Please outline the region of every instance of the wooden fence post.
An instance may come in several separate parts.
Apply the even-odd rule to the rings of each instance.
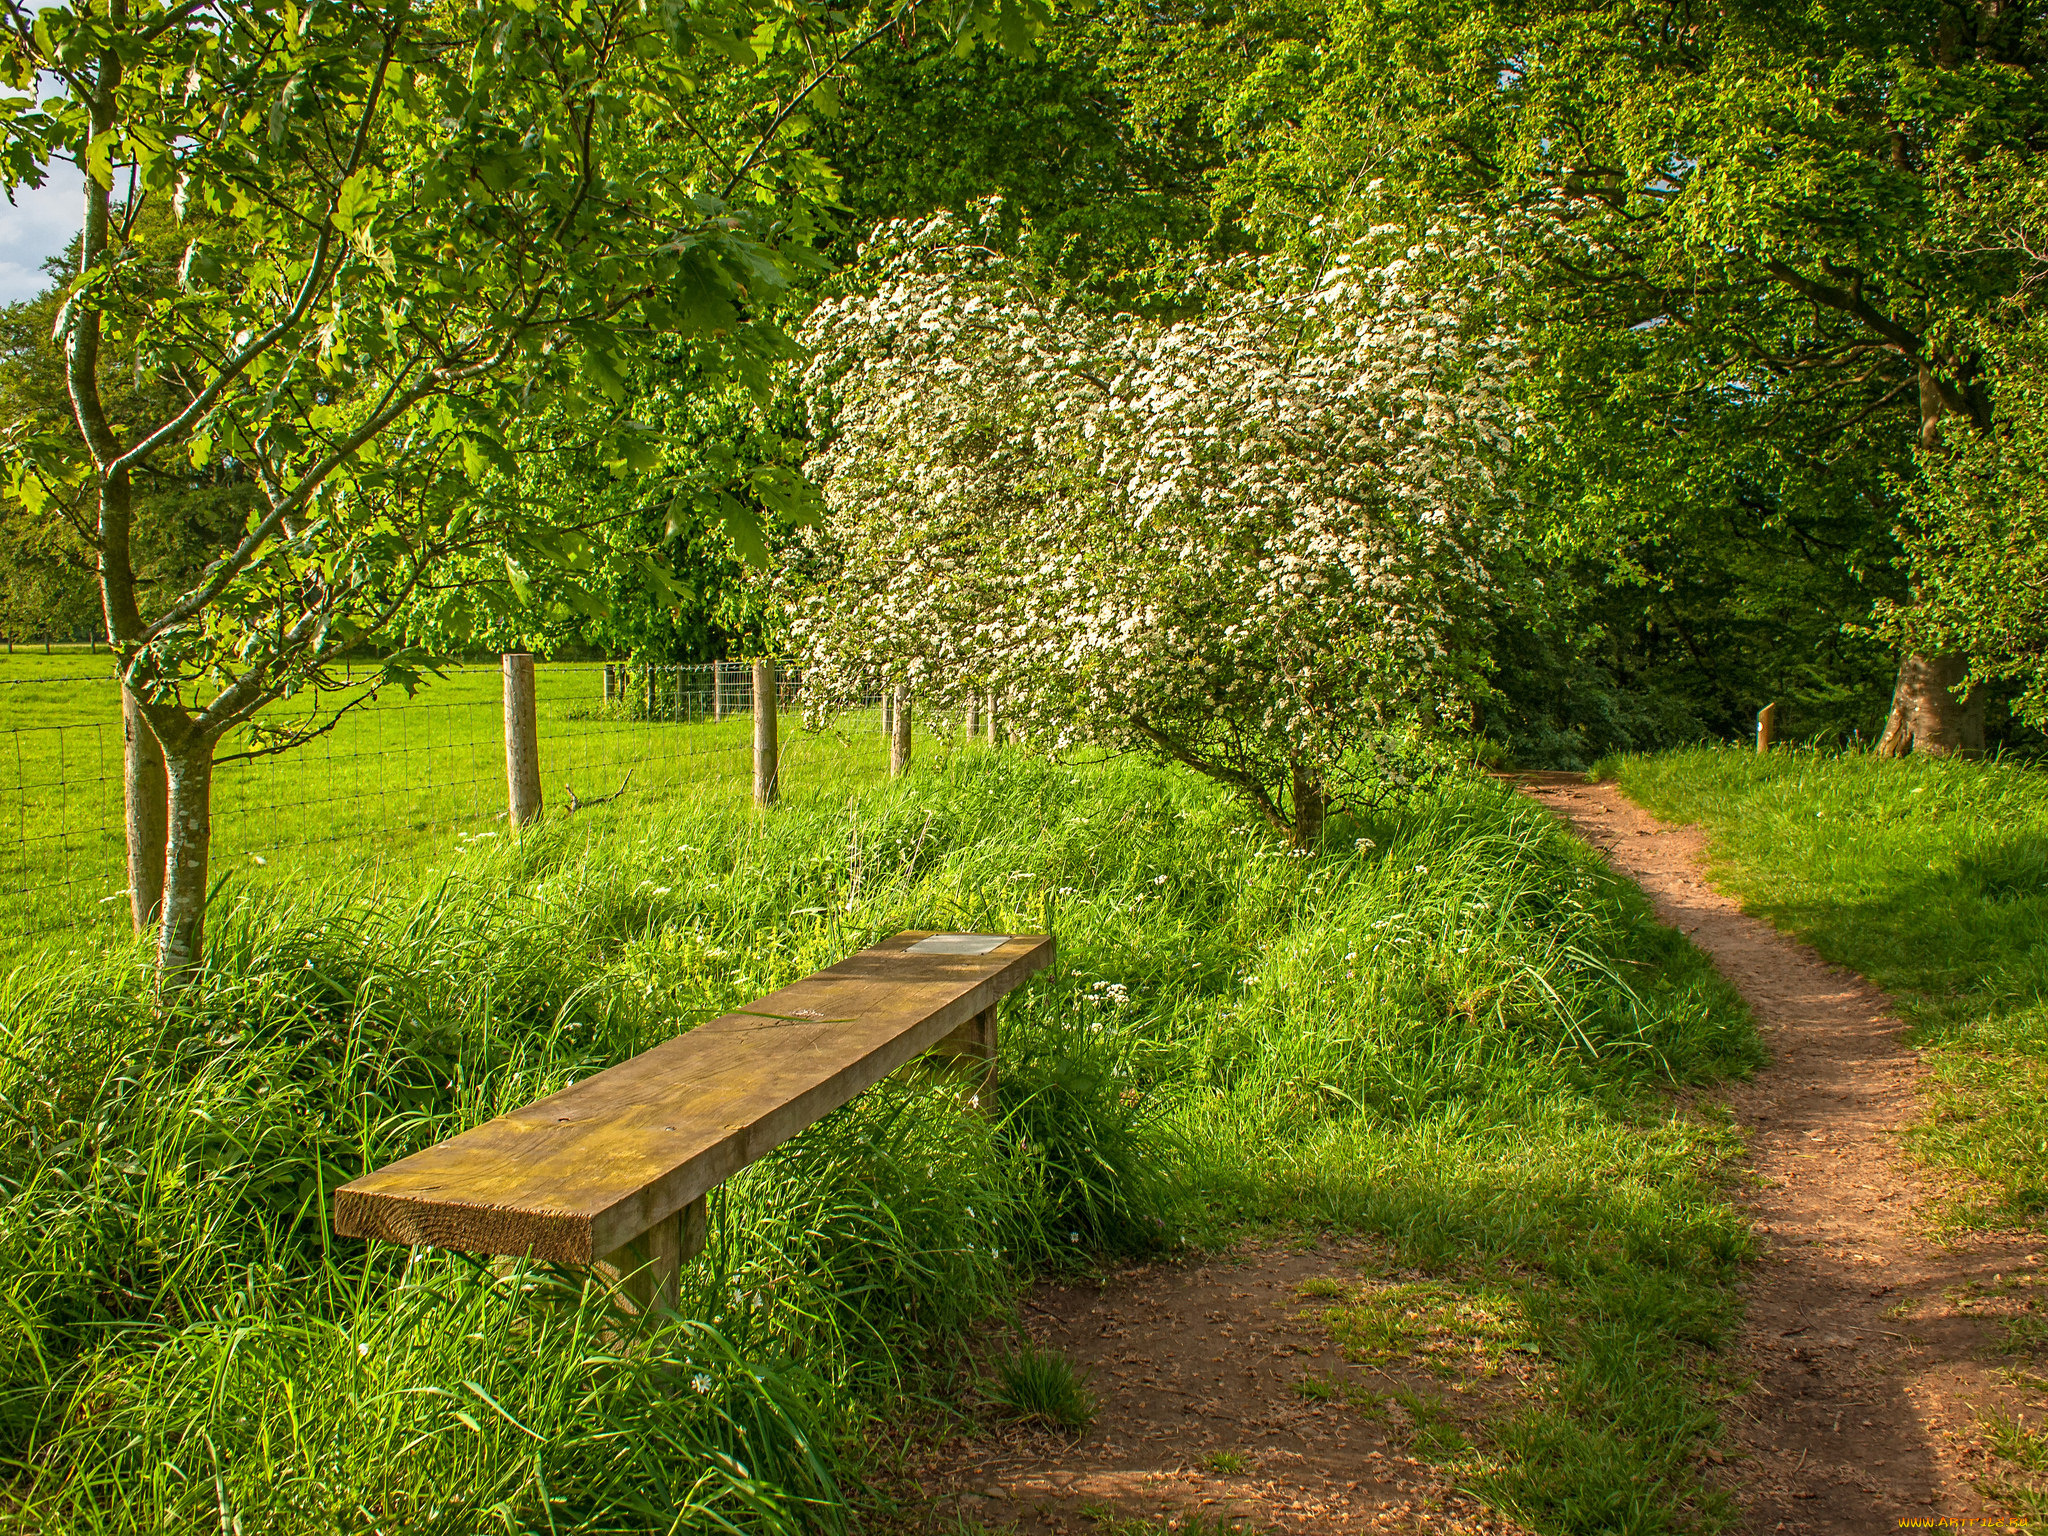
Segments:
[[[607,662],[602,665],[602,699],[605,704],[613,703],[616,693],[616,675],[614,664]]]
[[[991,748],[999,745],[1000,738],[998,700],[998,694],[992,689],[987,696],[986,731],[988,744]]]
[[[1779,705],[1775,702],[1765,705],[1757,717],[1756,738],[1757,751],[1761,754],[1769,751],[1775,739]]]
[[[508,653],[503,656],[503,709],[510,826],[516,829],[539,819],[543,803],[538,759],[534,661],[529,653]]]
[[[971,739],[980,732],[980,700],[978,694],[970,694],[966,703],[964,727],[966,737]]]
[[[712,720],[720,723],[724,717],[723,661],[712,661],[711,668]]]
[[[752,664],[754,771],[754,804],[764,807],[775,803],[779,797],[778,719],[775,704],[775,670],[771,660],[757,658]]]
[[[889,772],[892,777],[900,776],[909,768],[912,752],[912,707],[908,694],[897,694],[895,698],[894,717],[892,722]]]

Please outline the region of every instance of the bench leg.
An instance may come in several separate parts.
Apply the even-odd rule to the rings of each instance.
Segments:
[[[708,1197],[701,1196],[674,1216],[658,1223],[639,1238],[598,1261],[598,1267],[612,1279],[621,1280],[622,1299],[636,1316],[657,1308],[675,1309],[679,1302],[679,1281],[681,1265],[703,1251],[708,1237]]]
[[[992,1005],[962,1024],[933,1047],[931,1054],[944,1060],[947,1065],[967,1075],[974,1084],[974,1095],[983,1113],[992,1115],[996,1112],[997,1007]]]

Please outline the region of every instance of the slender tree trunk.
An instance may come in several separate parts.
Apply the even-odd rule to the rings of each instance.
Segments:
[[[1313,765],[1296,761],[1291,764],[1290,800],[1293,814],[1289,840],[1297,848],[1315,848],[1321,843],[1327,812],[1327,794],[1321,776]]]
[[[168,842],[158,949],[158,986],[165,991],[184,985],[196,974],[204,952],[204,925],[208,886],[214,741],[195,733],[194,737],[164,751],[168,788]]]
[[[1968,668],[1967,658],[1957,652],[1930,656],[1909,653],[1901,664],[1890,715],[1876,750],[1881,757],[1896,758],[1913,751],[1927,756],[1972,755],[1983,751],[1985,738],[1984,702],[1978,691],[1963,692],[1961,685]]]
[[[139,934],[157,925],[161,915],[166,870],[167,784],[163,751],[132,693],[122,688],[124,739],[124,794],[128,877],[134,930]]]

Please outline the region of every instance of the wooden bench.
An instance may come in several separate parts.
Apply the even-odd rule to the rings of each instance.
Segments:
[[[336,1190],[333,1228],[342,1235],[606,1268],[639,1307],[675,1303],[680,1265],[705,1244],[707,1191],[926,1051],[951,1058],[979,1074],[981,1096],[992,1090],[999,1000],[1054,958],[1051,937],[905,932],[547,1097],[355,1180]]]

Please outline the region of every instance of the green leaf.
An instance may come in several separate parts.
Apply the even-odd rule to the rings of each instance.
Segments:
[[[758,516],[731,496],[721,492],[714,497],[719,523],[743,559],[758,568],[765,568],[769,562],[769,551]]]
[[[111,190],[113,183],[111,161],[114,139],[110,133],[99,133],[94,136],[88,147],[85,169],[93,181],[104,190]]]
[[[585,380],[593,385],[614,403],[623,403],[627,392],[627,382],[610,356],[601,349],[591,347],[584,350],[582,362],[582,373]]]
[[[364,168],[356,171],[344,181],[337,196],[333,215],[335,226],[344,233],[352,232],[358,223],[373,215],[380,199],[368,169]]]

